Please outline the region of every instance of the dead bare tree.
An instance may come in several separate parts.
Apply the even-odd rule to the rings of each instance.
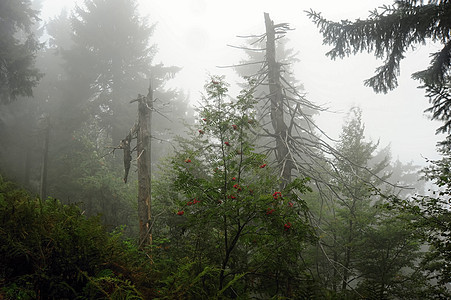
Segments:
[[[276,145],[274,150],[279,167],[282,181],[282,188],[286,186],[291,180],[291,174],[294,167],[294,162],[288,145],[289,129],[284,120],[284,114],[283,91],[281,82],[280,71],[281,66],[276,60],[276,50],[275,48],[276,32],[282,33],[289,28],[287,24],[278,24],[276,27],[270,18],[268,13],[264,13],[266,29],[266,59],[269,90],[268,97],[270,101],[270,114],[273,131],[273,135]]]
[[[137,157],[138,175],[138,209],[139,231],[139,244],[140,248],[151,245],[152,241],[151,224],[151,119],[153,108],[153,92],[150,84],[147,97],[140,95],[135,99],[130,101],[130,103],[138,102],[138,118],[137,122],[130,130],[126,137],[121,141],[119,146],[114,149],[123,149],[124,175],[123,181],[127,183],[128,176],[132,159],[132,153],[136,152]],[[132,140],[136,138],[136,147],[132,150]]]
[[[385,179],[378,176],[376,172],[366,166],[360,166],[344,156],[331,144],[336,142],[317,126],[313,119],[313,113],[327,110],[309,101],[289,77],[290,71],[289,63],[277,61],[276,45],[278,40],[282,39],[291,28],[287,23],[274,24],[267,12],[264,16],[266,30],[264,34],[251,36],[241,36],[252,40],[250,47],[236,47],[251,53],[260,53],[264,55],[263,60],[260,56],[254,61],[242,63],[231,67],[240,68],[245,68],[249,71],[252,67],[259,66],[258,70],[245,76],[253,78],[259,92],[255,97],[259,101],[260,121],[262,131],[259,135],[262,152],[273,158],[280,175],[282,188],[292,181],[297,176],[309,177],[320,197],[322,211],[324,205],[333,207],[332,202],[343,199],[340,189],[349,189],[349,194],[352,194],[352,186],[346,186],[346,182],[336,167],[337,162],[345,164],[357,174],[362,172],[372,176],[364,176],[363,181],[370,186],[375,187]],[[311,222],[320,232],[324,222],[321,211],[319,215],[311,216]],[[323,245],[319,241],[318,250],[327,256]],[[327,257],[333,267],[336,268],[336,259]]]
[[[254,48],[232,46],[248,51],[264,52],[264,59],[232,66],[236,68],[259,65],[258,71],[246,76],[253,78],[258,92],[255,97],[259,102],[258,106],[262,131],[259,135],[262,152],[274,158],[283,184],[288,184],[295,176],[306,176],[312,179],[313,183],[321,190],[325,188],[335,196],[340,197],[335,192],[337,182],[341,182],[340,175],[335,169],[334,164],[338,161],[349,164],[350,168],[356,169],[362,169],[378,178],[368,167],[356,165],[336,150],[332,143],[336,142],[315,124],[313,115],[326,109],[309,101],[288,76],[291,72],[289,62],[281,62],[276,59],[276,42],[284,37],[291,28],[287,23],[274,24],[268,13],[264,13],[266,32],[260,35],[246,36],[240,37],[253,39],[251,44]],[[265,44],[265,48],[259,48],[254,45]],[[370,180],[367,184],[374,185]]]

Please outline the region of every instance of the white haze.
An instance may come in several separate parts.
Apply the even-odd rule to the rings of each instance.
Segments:
[[[432,45],[422,46],[408,53],[406,58],[401,65],[401,74],[398,88],[387,94],[375,94],[371,88],[364,87],[363,80],[373,75],[375,68],[382,63],[369,54],[361,54],[341,60],[332,61],[324,55],[331,46],[323,46],[321,35],[316,27],[307,17],[304,11],[312,9],[322,13],[326,18],[334,20],[365,18],[369,15],[369,11],[384,4],[389,5],[394,1],[368,0],[324,0],[288,1],[260,0],[225,1],[207,0],[140,0],[140,15],[148,16],[151,23],[157,24],[152,40],[159,50],[154,62],[184,67],[169,86],[181,88],[190,93],[192,103],[197,102],[208,74],[226,75],[226,80],[233,85],[240,80],[231,69],[225,69],[216,67],[237,64],[244,56],[243,51],[227,46],[229,44],[239,46],[245,42],[236,35],[260,34],[264,32],[263,12],[268,12],[275,23],[288,22],[294,30],[286,35],[291,41],[289,45],[299,52],[300,63],[296,64],[294,68],[296,77],[304,86],[308,99],[317,104],[322,104],[331,110],[316,118],[318,125],[333,138],[338,138],[344,118],[352,106],[362,107],[367,137],[375,141],[379,140],[382,147],[390,144],[394,159],[424,165],[426,158],[435,159],[439,157],[435,150],[436,142],[444,137],[435,135],[435,130],[441,123],[430,121],[423,111],[429,106],[423,90],[416,88],[420,84],[409,77],[413,72],[424,69],[429,64],[429,53],[437,51],[439,47]],[[75,0],[45,0],[42,15],[44,19],[57,15],[65,5],[70,12]]]

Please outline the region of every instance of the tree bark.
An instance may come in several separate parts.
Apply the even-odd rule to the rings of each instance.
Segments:
[[[351,260],[351,250],[353,239],[353,220],[349,220],[349,236],[347,241],[347,245],[345,247],[345,260],[343,264],[344,266],[343,278],[342,285],[342,290],[346,290],[348,284],[348,280],[350,275],[350,271],[349,271]]]
[[[24,169],[24,173],[23,182],[26,187],[29,187],[30,183],[30,172],[32,159],[31,158],[32,153],[31,148],[32,147],[27,147],[25,155],[26,155]]]
[[[50,127],[49,120],[48,116],[43,120],[44,130],[43,155],[42,157],[40,185],[40,198],[44,200],[47,196],[47,181],[48,159],[48,153],[49,143]]]
[[[140,233],[140,246],[144,247],[151,244],[152,238],[150,225],[151,215],[151,134],[151,122],[152,100],[153,95],[150,85],[147,97],[141,96],[138,100],[138,122],[137,145],[137,153],[138,157],[137,161],[138,165],[138,213]]]
[[[282,181],[281,188],[285,187],[291,180],[291,173],[294,166],[289,152],[288,143],[289,134],[288,133],[288,128],[284,121],[283,100],[282,86],[280,80],[280,65],[276,60],[276,47],[275,45],[276,35],[274,23],[270,18],[268,13],[264,13],[266,32],[266,60],[268,68],[269,92],[270,104],[271,102],[270,114],[272,126],[276,137],[276,158],[280,171]]]

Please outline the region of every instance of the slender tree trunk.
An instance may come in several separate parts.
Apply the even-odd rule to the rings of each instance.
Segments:
[[[275,45],[276,35],[274,23],[270,18],[268,13],[264,13],[266,30],[266,60],[268,67],[269,93],[271,106],[270,110],[272,126],[274,130],[274,134],[276,138],[276,157],[280,171],[282,182],[282,187],[285,187],[291,180],[291,174],[293,167],[293,162],[289,154],[288,141],[288,128],[284,121],[283,100],[282,88],[280,80],[280,65],[276,60],[276,49]]]
[[[49,119],[47,116],[43,122],[44,126],[44,131],[43,152],[41,168],[40,192],[40,195],[41,199],[45,199],[47,196],[47,178],[48,160],[48,156],[49,140],[50,128]]]
[[[246,224],[240,225],[242,224],[238,224],[237,228],[237,232],[234,234],[233,239],[229,240],[225,236],[225,256],[222,263],[222,267],[219,278],[219,290],[222,290],[224,286],[224,281],[226,276],[225,271],[228,265],[231,255],[232,251],[234,250],[236,245],[238,241],[241,236],[242,232],[246,225]],[[227,226],[227,224],[225,221],[225,226]],[[226,221],[226,218],[223,220]]]
[[[345,255],[344,268],[342,286],[342,290],[345,290],[347,287],[349,276],[349,272],[351,257],[351,244],[353,240],[353,219],[349,220],[349,235],[346,247],[345,248]]]
[[[121,73],[121,59],[119,55],[116,52],[112,54],[111,61],[112,83],[111,95],[111,107],[112,111],[111,122],[111,137],[113,145],[117,145],[120,141],[123,135],[123,128],[122,123],[119,117],[123,111],[123,104],[121,104],[121,97],[119,92],[123,86],[121,82],[122,77]]]
[[[334,248],[333,249],[333,258],[335,265],[338,260],[338,253],[337,249],[339,245],[336,243],[337,236],[334,231],[333,236],[334,241],[333,244]],[[337,268],[338,267],[334,266],[333,271],[333,277],[332,288],[334,292],[337,292],[337,283],[339,283],[339,281],[337,281],[338,271],[337,273]]]
[[[151,217],[151,134],[150,136],[151,128],[152,92],[150,85],[147,97],[141,97],[138,99],[139,103],[138,110],[138,131],[137,135],[138,175],[138,213],[140,233],[140,245],[143,247],[151,244],[152,238],[150,225]]]
[[[26,154],[24,169],[24,176],[23,181],[25,186],[29,187],[30,181],[30,177],[31,161],[31,156],[32,150],[31,152],[31,147],[27,147],[25,156]]]
[[[339,259],[339,254],[338,250],[340,245],[337,242],[338,235],[335,227],[332,227],[333,245],[333,250],[332,248],[333,254],[333,264],[334,262],[333,271],[333,277],[332,288],[334,292],[337,292],[338,288],[339,280],[337,280],[339,275],[338,270],[338,265],[337,263]],[[336,214],[335,207],[336,206],[332,205],[332,214],[333,218],[332,221],[335,225],[337,220]]]

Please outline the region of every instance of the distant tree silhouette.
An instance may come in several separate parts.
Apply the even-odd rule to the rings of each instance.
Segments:
[[[30,0],[24,1],[0,1],[0,103],[6,104],[15,100],[19,96],[32,96],[32,88],[36,86],[42,75],[35,66],[35,60],[37,51],[42,47],[32,32],[32,26],[38,19],[38,12],[32,9]]]

